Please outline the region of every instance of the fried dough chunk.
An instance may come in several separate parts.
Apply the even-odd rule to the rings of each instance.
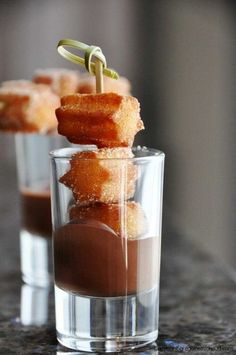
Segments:
[[[75,199],[77,203],[84,203],[88,204],[94,202],[113,203],[133,197],[135,190],[135,184],[137,177],[137,167],[127,158],[132,158],[133,154],[130,148],[114,148],[112,149],[106,148],[95,151],[85,151],[77,153],[73,156],[70,162],[70,170],[60,178],[60,182],[62,183],[72,190]]]
[[[37,69],[33,77],[33,81],[36,83],[45,84],[50,86],[54,93],[55,93],[61,97],[62,96],[72,94],[77,92],[77,89],[79,81],[79,73],[76,71],[65,69],[59,69],[54,68],[50,69]]]
[[[91,220],[95,220],[105,224],[111,228],[118,236],[130,239],[135,239],[141,236],[146,232],[147,228],[147,222],[144,213],[139,203],[133,202],[126,202],[122,204],[105,204],[97,203],[87,206],[83,206],[73,205],[69,211],[70,219],[73,220],[87,219]]]
[[[102,94],[78,94],[62,97],[61,102],[61,106],[56,110],[56,114],[58,121],[58,133],[66,137],[70,142],[78,144],[96,144],[98,148],[109,147],[123,147],[132,146],[135,134],[145,128],[139,114],[140,108],[138,100],[131,96],[124,96],[114,93],[104,93]]]
[[[57,121],[55,115],[55,109],[59,106],[60,102],[59,97],[52,92],[51,89],[44,85],[38,85],[31,82],[19,80],[21,81],[14,81],[4,82],[0,90],[0,130],[15,132],[32,132],[45,133],[55,131],[57,126]]]
[[[131,85],[128,79],[124,77],[119,77],[119,79],[115,80],[111,78],[104,76],[103,80],[104,82],[104,92],[112,92],[117,93],[123,95],[131,95]],[[78,86],[77,91],[79,93],[83,94],[96,93],[96,90],[95,77],[90,75],[84,74],[85,75],[81,75]]]

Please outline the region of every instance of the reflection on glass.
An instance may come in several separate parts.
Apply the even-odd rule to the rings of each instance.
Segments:
[[[28,285],[24,284],[21,288],[21,303],[20,320],[22,325],[27,326],[41,326],[46,324],[48,320],[48,304],[50,288],[43,288],[35,287]]]

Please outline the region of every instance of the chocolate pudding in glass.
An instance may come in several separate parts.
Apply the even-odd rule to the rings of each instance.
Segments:
[[[135,294],[155,287],[157,280],[157,269],[158,265],[153,265],[153,259],[156,260],[158,252],[157,238],[151,237],[129,240],[124,237],[123,239],[107,226],[95,220],[88,220],[83,219],[76,221],[72,221],[55,231],[54,236],[55,278],[57,286],[70,292],[77,293],[81,295],[97,297],[115,297]]]
[[[35,235],[40,235],[46,238],[51,238],[52,233],[51,218],[51,202],[50,191],[49,187],[44,189],[40,192],[28,189],[24,189],[20,191],[21,210],[22,216],[22,228],[31,233]]]

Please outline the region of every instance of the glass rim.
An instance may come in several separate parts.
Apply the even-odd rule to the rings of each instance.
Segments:
[[[111,158],[105,157],[99,158],[95,157],[91,158],[81,158],[81,160],[107,160],[122,160],[126,161],[130,160],[134,161],[135,160],[146,160],[146,159],[150,160],[158,158],[164,158],[165,156],[164,152],[161,151],[157,149],[151,148],[149,148],[145,146],[138,146],[134,147],[130,147],[133,153],[138,152],[143,155],[130,157],[116,158]],[[95,151],[99,149],[94,145],[82,145],[79,147],[69,147],[52,150],[49,154],[50,158],[53,160],[63,160],[63,159],[67,160],[71,158],[74,154],[86,151]],[[116,147],[119,148],[129,148],[127,147]],[[83,149],[81,148],[86,148],[87,149]]]

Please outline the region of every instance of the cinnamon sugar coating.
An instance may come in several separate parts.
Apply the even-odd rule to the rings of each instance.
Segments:
[[[139,114],[140,108],[138,100],[131,96],[124,96],[114,93],[104,93],[102,94],[78,94],[62,97],[61,102],[61,106],[56,110],[56,114],[58,121],[58,132],[62,135],[66,136],[70,142],[78,144],[96,144],[99,148],[106,147],[125,147],[132,146],[135,134],[145,128]]]
[[[95,151],[85,151],[77,153],[73,156],[70,162],[70,170],[60,178],[60,182],[62,183],[72,190],[75,199],[77,203],[85,203],[87,204],[96,202],[113,203],[128,199],[134,196],[135,188],[135,184],[137,177],[137,167],[128,158],[134,157],[130,148],[112,148],[114,149],[105,148]]]

